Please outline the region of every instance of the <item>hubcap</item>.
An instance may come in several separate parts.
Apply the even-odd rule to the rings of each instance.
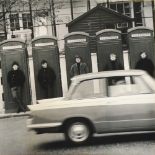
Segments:
[[[75,123],[77,124],[74,124],[70,127],[69,132],[69,136],[72,141],[77,142],[81,142],[85,141],[88,137],[89,136],[89,132],[88,128],[85,124],[79,123]]]

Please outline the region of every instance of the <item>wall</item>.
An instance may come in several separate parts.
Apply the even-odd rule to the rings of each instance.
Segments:
[[[66,27],[66,24],[70,22],[72,20],[71,17],[71,11],[70,0],[55,0],[55,9],[57,30],[57,34],[59,42],[58,41],[60,51],[64,51],[64,45],[63,36],[68,33],[68,27]],[[37,26],[37,22],[38,21],[34,22],[34,28],[35,38],[36,36],[47,35],[52,35],[51,19],[49,17],[45,19],[41,19],[45,22],[45,26],[41,26],[39,27]],[[153,28],[152,11],[151,1],[144,1],[143,13],[144,21],[144,26],[146,26],[152,28]],[[74,19],[87,11],[87,0],[73,0],[73,13]],[[91,9],[94,8],[97,4],[95,0],[90,0],[90,5]],[[20,31],[15,31],[14,33],[19,35],[21,32],[22,36],[27,34],[24,32],[27,32],[26,31],[21,29]],[[130,0],[109,0],[109,2],[127,1],[128,2]],[[131,12],[133,12],[133,8],[132,3],[131,1]],[[9,32],[8,38],[12,37],[11,36],[11,32]],[[22,26],[22,22],[20,17],[20,21],[20,22]],[[21,17],[21,15],[22,11],[20,14],[20,16]],[[132,15],[133,18],[133,13],[131,13]],[[25,10],[27,9],[26,7]],[[8,15],[7,18],[8,20]],[[9,19],[8,22],[9,24]],[[134,27],[134,24],[133,25]],[[9,27],[8,28],[9,30]]]

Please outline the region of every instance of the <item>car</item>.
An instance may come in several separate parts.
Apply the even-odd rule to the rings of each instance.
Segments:
[[[72,78],[70,87],[68,92],[65,97],[50,99],[38,100],[37,104],[29,105],[30,115],[27,121],[27,129],[36,131],[37,134],[45,133],[64,133],[67,140],[71,142],[76,144],[80,144],[85,142],[89,140],[94,134],[110,134],[142,132],[155,132],[155,80],[144,71],[138,70],[118,70],[116,71],[106,71],[95,73],[90,73],[82,75],[77,76]]]

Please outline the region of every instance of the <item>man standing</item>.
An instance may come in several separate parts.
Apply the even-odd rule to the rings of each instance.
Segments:
[[[82,62],[82,60],[80,56],[76,55],[75,58],[75,62],[71,67],[70,73],[71,77],[78,75],[84,74],[89,72],[89,71],[88,67],[86,63]]]
[[[117,70],[123,70],[123,67],[118,60],[116,54],[112,53],[111,53],[109,57],[109,61],[107,63],[104,68],[104,71],[108,71]]]
[[[144,70],[149,73],[149,76],[150,74],[153,78],[154,74],[154,70],[155,68],[153,63],[148,57],[146,53],[147,52],[144,52],[140,53],[140,58],[136,64],[135,69],[139,69]]]
[[[118,60],[116,54],[112,53],[109,55],[109,60],[105,66],[103,70],[106,71],[119,70],[123,70],[123,66],[121,64]],[[119,81],[125,80],[121,77],[110,77],[108,81],[109,85],[114,85]]]
[[[20,70],[19,65],[17,62],[14,62],[12,65],[12,70],[9,71],[7,77],[7,81],[9,85],[11,90],[11,94],[14,102],[16,103],[18,107],[17,111],[18,113],[21,112],[26,112],[27,108],[26,104],[25,106],[22,100],[22,94],[23,96],[22,92],[25,81],[25,76],[22,70]]]
[[[53,94],[52,95],[51,97],[51,93],[50,91],[52,91],[52,93],[54,93],[54,90],[52,90],[53,87],[56,79],[56,75],[53,69],[49,67],[47,62],[46,60],[42,60],[41,64],[41,68],[38,73],[38,80],[40,85],[42,89],[44,94],[43,93],[43,98],[46,98],[44,99],[48,98],[53,97]]]

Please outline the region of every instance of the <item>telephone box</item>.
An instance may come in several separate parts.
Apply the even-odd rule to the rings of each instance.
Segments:
[[[62,95],[62,90],[61,79],[60,70],[59,53],[57,42],[57,39],[54,37],[45,36],[43,37],[38,37],[32,40],[32,52],[34,68],[35,85],[36,89],[36,98],[39,99],[43,99],[44,97],[44,91],[41,86],[38,80],[38,75],[39,71],[41,68],[41,63],[43,60],[47,61],[48,66],[53,70],[56,76],[54,84],[50,89],[52,90],[49,90],[49,94],[48,98],[52,98],[61,97]]]
[[[105,67],[109,62],[109,57],[112,53],[116,55],[117,59],[121,65],[122,66],[124,66],[123,56],[122,41],[121,36],[121,32],[117,30],[109,29],[105,29],[107,30],[102,30],[96,33],[97,47],[97,55],[98,65],[98,69],[99,71],[103,71]]]
[[[155,64],[154,49],[154,45],[153,30],[149,28],[143,27],[134,27],[136,28],[132,28],[128,30],[128,43],[129,47],[130,63],[130,68],[134,69],[138,60],[140,59],[140,53],[145,52],[146,52],[147,55],[149,59],[151,59],[154,64]]]
[[[12,65],[15,61],[16,62],[19,64],[19,67],[23,72],[25,76],[25,81],[22,92],[22,100],[25,105],[31,104],[30,86],[29,83],[29,74],[28,59],[28,55],[25,42],[17,39],[10,39],[12,40],[7,40],[2,42],[0,45],[1,62],[2,72],[2,81],[4,94],[3,98],[4,98],[5,105],[5,109],[6,113],[12,112],[16,112],[17,106],[13,100],[12,97],[10,88],[7,81],[7,76],[9,71],[12,70]]]
[[[91,72],[92,70],[91,55],[89,45],[90,38],[89,40],[89,34],[88,34],[84,32],[74,32],[67,34],[65,37],[65,51],[66,61],[67,75],[68,85],[70,84],[71,74],[70,76],[71,67],[74,63],[75,65],[75,56],[77,56],[77,55],[81,57],[82,61],[83,62],[87,64],[88,68],[88,72]]]

